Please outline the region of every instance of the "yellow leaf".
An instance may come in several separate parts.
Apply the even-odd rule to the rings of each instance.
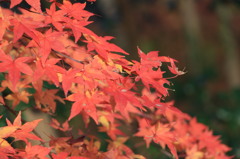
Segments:
[[[108,130],[109,128],[109,123],[105,116],[101,116],[99,117],[99,121],[105,128],[106,126]]]
[[[8,137],[13,133],[20,127],[16,126],[4,126],[6,127],[1,127],[0,130],[0,138],[4,138]]]
[[[122,65],[116,64],[115,63],[115,67],[122,73]]]
[[[99,149],[101,145],[100,141],[96,141],[95,140],[94,145],[97,149]]]
[[[204,157],[204,153],[199,151],[196,152],[192,154],[190,155],[192,156],[188,156],[186,159],[203,159]]]
[[[145,159],[145,157],[141,155],[134,154],[133,157],[135,159]]]
[[[4,148],[11,147],[11,145],[5,140],[0,138],[0,148]]]
[[[115,147],[118,148],[118,147],[123,145],[128,139],[128,137],[119,137],[113,142]]]

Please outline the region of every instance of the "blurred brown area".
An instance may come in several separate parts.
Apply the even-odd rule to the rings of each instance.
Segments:
[[[89,3],[87,9],[95,13],[97,15],[93,18],[94,24],[90,26],[95,32],[101,35],[110,35],[116,37],[114,42],[130,53],[129,59],[138,59],[137,50],[137,46],[146,53],[153,50],[159,50],[161,55],[171,57],[179,61],[178,65],[180,69],[186,69],[186,74],[173,80],[175,92],[171,92],[171,99],[175,99],[177,107],[193,116],[197,116],[198,120],[209,126],[213,129],[215,134],[222,136],[223,142],[233,148],[230,154],[240,158],[240,139],[239,135],[240,129],[240,40],[240,0],[99,0],[94,4]]]

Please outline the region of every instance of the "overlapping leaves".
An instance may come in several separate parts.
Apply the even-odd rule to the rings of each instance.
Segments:
[[[144,157],[133,152],[125,143],[132,134],[127,134],[121,127],[126,126],[134,121],[138,122],[138,132],[134,135],[143,138],[148,146],[153,142],[160,145],[164,149],[168,148],[174,157],[178,158],[179,153],[183,152],[186,158],[231,158],[224,155],[230,148],[220,143],[218,138],[213,136],[212,132],[173,106],[173,102],[166,102],[165,97],[169,95],[167,85],[171,84],[169,79],[185,73],[176,67],[176,60],[159,55],[158,51],[153,51],[146,54],[138,49],[140,61],[129,61],[124,57],[129,54],[116,45],[109,41],[113,38],[108,36],[102,37],[97,35],[86,27],[90,23],[89,18],[94,14],[84,10],[86,3],[72,3],[66,0],[61,3],[55,0],[49,0],[51,7],[42,13],[39,0],[25,0],[31,6],[31,10],[21,9],[22,14],[17,14],[5,9],[0,9],[0,57],[0,71],[4,76],[4,80],[1,80],[0,92],[8,92],[7,96],[1,98],[1,103],[14,112],[14,108],[21,102],[28,104],[31,97],[34,101],[33,107],[51,115],[55,113],[58,101],[62,103],[71,102],[70,114],[62,124],[55,119],[52,120],[51,127],[69,134],[70,130],[69,121],[77,116],[81,115],[86,127],[92,119],[100,133],[104,132],[109,136],[108,147],[105,152],[100,151],[101,143],[98,138],[83,131],[77,139],[70,136],[49,137],[50,148],[43,145],[32,145],[27,139],[42,141],[39,137],[31,133],[40,120],[31,121],[22,125],[20,112],[13,123],[7,120],[7,126],[0,128],[0,138],[1,142],[0,155],[4,156],[32,158],[45,158],[49,155],[55,159],[63,157],[73,159],[100,158],[133,158],[140,159]],[[25,142],[25,147],[18,153],[7,140],[8,136]],[[10,8],[18,6],[23,0],[11,0]],[[44,82],[53,87],[51,88],[44,87]],[[163,71],[164,64],[168,70]]]

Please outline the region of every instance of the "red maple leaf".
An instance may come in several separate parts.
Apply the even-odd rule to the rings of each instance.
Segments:
[[[67,94],[70,88],[75,80],[76,74],[80,71],[76,69],[71,69],[67,71],[63,74],[62,81],[62,85],[65,95],[66,97],[67,95]]]
[[[43,12],[41,10],[40,0],[26,0],[26,1],[28,4],[39,12]],[[17,5],[21,3],[23,1],[21,0],[11,0],[11,3],[10,8],[12,8]]]
[[[72,4],[72,3],[68,1],[64,1],[64,3],[61,7],[60,5],[61,10],[66,14],[64,15],[67,15],[76,19],[81,20],[84,18],[89,17],[93,15],[93,13],[91,13],[85,10],[84,9],[86,5],[85,3],[76,3]]]
[[[37,38],[32,40],[28,45],[28,47],[37,47],[39,48],[39,52],[38,55],[42,60],[42,61],[44,64],[48,57],[51,52],[51,49],[61,52],[65,52],[65,48],[61,41],[59,39],[64,36],[62,32],[52,31],[52,29],[48,29],[43,35],[41,32],[35,31],[34,32],[37,36]]]
[[[74,36],[75,38],[75,44],[78,41],[82,34],[85,34],[94,36],[95,34],[90,30],[84,27],[85,26],[91,23],[92,22],[81,20],[82,21],[77,20],[67,19],[66,23],[66,27],[71,28]]]
[[[113,37],[107,36],[103,37],[95,35],[96,36],[86,35],[84,33],[84,37],[88,40],[84,42],[86,42],[88,43],[87,45],[88,51],[92,51],[95,50],[100,56],[106,60],[109,58],[109,53],[112,52],[117,52],[127,55],[129,54],[122,49],[114,44],[113,44],[107,41],[113,39]]]
[[[175,64],[174,60],[172,59],[170,60],[171,66],[168,66],[168,67],[171,72],[172,73],[176,75],[181,75],[186,73],[182,71],[179,71]]]
[[[51,149],[52,148],[46,147],[44,147],[39,145],[35,145],[33,146],[29,143],[28,143],[25,149],[25,152],[20,152],[19,155],[20,156],[26,159],[32,159],[36,158],[43,159],[48,159],[47,155],[48,155]]]
[[[55,59],[53,58],[48,60],[43,64],[42,60],[37,60],[36,63],[36,67],[33,77],[34,81],[36,81],[43,76],[47,76],[56,86],[59,86],[59,80],[58,73],[62,73],[62,74],[66,71],[61,67],[57,66],[56,64],[59,60],[60,59]]]
[[[21,9],[21,12],[24,14],[22,15],[14,15],[15,18],[11,19],[10,21],[13,26],[14,26],[13,31],[13,33],[14,37],[13,42],[15,42],[20,39],[23,35],[24,33],[28,35],[30,37],[36,40],[37,39],[37,35],[34,32],[35,29],[43,26],[42,20],[43,22],[44,18],[45,17],[39,14],[33,13],[23,9]]]
[[[75,101],[76,102],[72,105],[71,112],[70,116],[68,120],[70,120],[74,117],[79,114],[83,111],[88,116],[92,117],[96,123],[98,123],[97,116],[96,108],[96,104],[99,104],[102,99],[100,98],[102,97],[97,94],[93,94],[95,93],[93,91],[91,96],[87,91],[85,94],[79,93],[75,93],[67,97],[67,100],[71,101]]]
[[[139,132],[134,135],[139,136],[140,136],[144,137],[144,141],[145,140],[148,148],[150,144],[152,140],[153,141],[156,143],[160,144],[164,149],[166,145],[167,145],[171,152],[174,156],[177,159],[178,159],[177,152],[174,146],[173,142],[177,141],[176,140],[174,135],[170,130],[170,128],[168,124],[162,125],[164,124],[158,123],[154,125],[150,125],[150,123],[146,120],[148,119],[140,119],[139,122],[140,125]]]
[[[1,49],[0,51],[0,57],[1,55],[0,62],[1,60],[0,67],[0,72],[3,72],[8,71],[9,76],[9,80],[13,83],[13,87],[15,87],[17,83],[20,79],[21,72],[28,75],[32,75],[32,69],[25,63],[33,59],[30,57],[21,57],[14,59],[13,59],[9,56],[5,54]]]
[[[56,7],[55,3],[53,3],[50,8],[51,9],[46,9],[46,11],[48,15],[47,17],[46,15],[45,24],[53,24],[54,27],[60,31],[64,30],[63,29],[63,24],[60,22],[62,22],[64,18],[63,19],[64,14],[62,10],[60,10],[56,11]]]

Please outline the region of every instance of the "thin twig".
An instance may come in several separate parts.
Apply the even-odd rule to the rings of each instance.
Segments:
[[[64,57],[69,59],[78,63],[84,64],[84,62],[82,61],[77,60],[69,56],[54,50],[53,49],[54,52]]]
[[[17,113],[6,104],[3,104],[5,108],[9,111],[15,116],[17,116]]]
[[[159,150],[164,154],[170,158],[173,158],[172,154],[167,151],[163,149]]]

